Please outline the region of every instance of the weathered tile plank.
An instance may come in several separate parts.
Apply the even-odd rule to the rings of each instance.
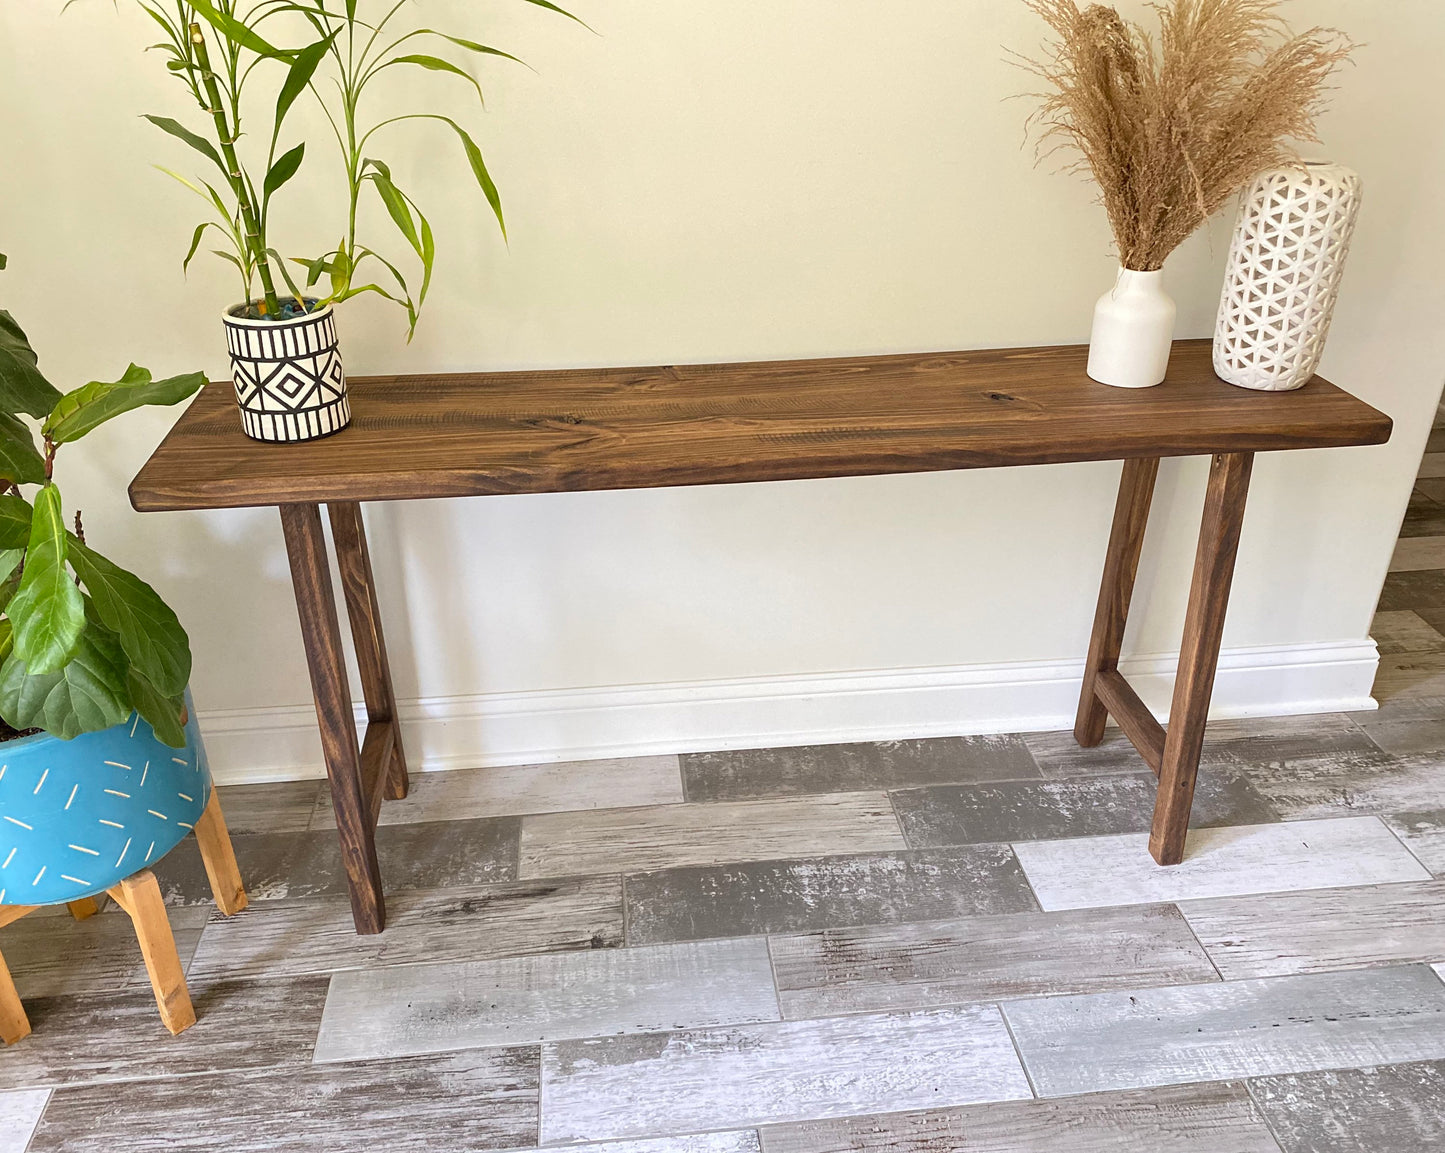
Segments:
[[[1389,572],[1397,572],[1445,569],[1445,536],[1405,537],[1397,541],[1389,566]]]
[[[1445,1147],[1445,1062],[1436,1061],[1260,1078],[1250,1081],[1250,1090],[1278,1138],[1283,1153],[1419,1153]]]
[[[530,816],[522,820],[519,876],[524,878],[652,869],[766,859],[798,854],[836,854],[906,848],[886,793],[868,792],[755,801],[676,805]]]
[[[990,1006],[925,1012],[745,1026],[728,1029],[560,1042],[543,1046],[541,1143],[748,1127],[761,1123],[1030,1097],[1030,1091],[998,1009]]]
[[[973,785],[945,785],[895,791],[891,796],[906,838],[913,848],[1144,832],[1149,829],[1158,786],[1152,774],[1147,771],[1058,780],[1020,781]],[[1273,807],[1241,776],[1233,772],[1202,771],[1191,820],[1193,827],[1268,823],[1279,818]]]
[[[1435,753],[1400,756],[1376,753],[1303,763],[1259,765],[1249,772],[1252,784],[1286,820],[1294,820],[1368,813],[1378,814],[1438,807],[1445,796],[1445,756]]]
[[[1382,655],[1373,688],[1374,695],[1382,701],[1413,697],[1422,698],[1437,698],[1445,694],[1445,652],[1420,652]],[[1436,617],[1431,609],[1420,607],[1416,609],[1427,622],[1445,624],[1445,617]]]
[[[310,826],[318,795],[325,785],[320,779],[306,781],[224,786],[219,786],[219,798],[227,826],[231,833],[283,833],[304,831]]]
[[[1218,720],[1209,722],[1200,763],[1206,777],[1213,770],[1248,770],[1260,764],[1327,759],[1377,752],[1374,745],[1364,736],[1349,714],[1326,713],[1279,717]],[[1139,772],[1144,762],[1118,729],[1109,728],[1101,745],[1089,750],[1079,747],[1071,732],[1026,734],[1024,739],[1046,777],[1064,777],[1106,772]]]
[[[757,1130],[730,1131],[667,1137],[567,1144],[566,1153],[760,1153],[761,1148]],[[543,1149],[516,1153],[546,1153]]]
[[[1370,631],[1381,654],[1395,654],[1445,649],[1445,638],[1413,610],[1395,610],[1375,613]],[[1402,540],[1401,545],[1409,542]]]
[[[1445,987],[1425,965],[1123,991],[1003,1003],[1002,1007],[1038,1095],[1048,1096],[1438,1058],[1445,1055]]]
[[[682,756],[682,772],[689,801],[741,800],[821,793],[883,790],[916,785],[990,781],[1039,776],[1039,771],[1022,740],[1016,735],[956,737],[697,753]]]
[[[763,1128],[763,1153],[1117,1153],[1121,1150],[1137,1150],[1141,1153],[1280,1153],[1242,1083],[1220,1082],[1026,1101],[801,1122]]]
[[[1388,753],[1399,755],[1439,752],[1445,760],[1445,697],[1396,699],[1383,702],[1375,712],[1358,714],[1358,725],[1379,748]]]
[[[352,1153],[360,1147],[395,1153],[436,1153],[440,1150],[508,1149],[535,1143],[538,1107],[537,1050],[517,1048],[349,1065],[327,1065],[285,1070],[248,1070],[221,1075],[58,1090],[36,1131],[29,1153],[164,1153],[182,1148],[189,1153]]]
[[[32,914],[0,930],[0,947],[22,1000],[114,991],[150,985],[131,920],[116,908],[77,922],[68,917]],[[211,910],[201,906],[170,910],[170,922],[183,967],[189,963]]]
[[[1182,913],[1225,980],[1445,959],[1445,881],[1423,882],[1181,902]]]
[[[1177,910],[1168,904],[1052,913],[1028,913],[919,924],[827,930],[811,934],[773,938],[770,942],[783,1014],[787,1019],[855,1012],[925,1008],[976,1001],[1164,984],[1198,983],[1218,979],[1214,968]]]
[[[38,1089],[0,1093],[0,1153],[25,1153],[33,1131],[45,1107],[50,1095],[50,1089]]]
[[[324,978],[261,982],[192,979],[188,983],[199,1021],[186,1032],[173,1038],[160,1022],[151,989],[31,1001],[25,1005],[34,1031],[24,1042],[0,1050],[0,1083],[19,1088],[105,1081],[159,1080],[202,1073],[268,1066],[294,1066],[307,1064],[321,1019],[327,984]]]
[[[346,898],[319,898],[260,903],[233,918],[213,920],[203,931],[191,968],[192,977],[220,975],[271,977],[425,962],[476,960],[567,950],[614,947],[622,942],[621,881],[616,877],[596,877],[388,894],[388,924],[385,934],[358,937]]]
[[[518,818],[506,817],[391,826],[377,830],[376,843],[387,892],[467,886],[515,879],[517,843],[520,827]],[[346,894],[347,884],[336,831],[325,829],[301,833],[236,835],[232,837],[241,873],[251,899],[256,902]],[[154,869],[169,904],[210,904],[213,896],[194,840],[186,840]]]
[[[1012,850],[1003,844],[942,849],[770,861],[666,870],[626,877],[627,940],[630,945],[766,933],[794,933],[836,926],[883,924],[1035,910],[1037,906]]]
[[[1445,875],[1445,808],[1423,811],[1410,811],[1383,815],[1382,819],[1431,873],[1437,876]]]
[[[418,965],[378,970],[342,972],[333,978],[315,1050],[315,1061],[367,1060],[497,1045],[770,1021],[780,1018],[765,939],[753,938],[626,949],[606,949],[493,961]]]
[[[1429,874],[1381,822],[1372,816],[1190,831],[1184,862],[1161,869],[1149,855],[1145,834],[1016,843],[1014,849],[1042,907],[1049,910],[1170,901],[1209,897],[1428,880]]]
[[[666,755],[536,765],[508,766],[412,774],[408,798],[383,803],[378,821],[381,826],[492,817],[677,803],[684,801],[678,756]],[[322,786],[311,827],[316,829],[336,827],[329,787]]]
[[[1445,607],[1445,570],[1389,572],[1384,582],[1377,608],[1386,611],[1435,607]]]
[[[1445,534],[1445,507],[1417,486],[1412,490],[1400,534],[1403,537],[1432,536]]]

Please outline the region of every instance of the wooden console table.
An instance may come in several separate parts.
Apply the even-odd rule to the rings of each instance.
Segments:
[[[736,483],[1120,459],[1124,465],[1074,734],[1086,746],[1098,744],[1111,713],[1160,780],[1149,846],[1162,866],[1181,861],[1253,457],[1263,451],[1384,443],[1392,430],[1390,418],[1320,378],[1293,393],[1254,393],[1223,384],[1212,372],[1209,341],[1177,342],[1165,384],[1139,391],[1106,387],[1087,379],[1083,346],[748,364],[392,377],[352,380],[353,426],[331,438],[293,446],[262,445],[242,435],[228,382],[203,389],[129,487],[132,503],[141,512],[277,505],[283,525],[357,931],[379,933],[386,918],[373,834],[382,799],[406,795],[407,772],[359,501]],[[1153,717],[1116,667],[1160,457],[1213,456],[1168,732]],[[358,746],[320,515],[327,504],[370,723]]]

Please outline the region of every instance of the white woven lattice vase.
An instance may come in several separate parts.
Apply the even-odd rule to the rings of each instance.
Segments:
[[[1360,202],[1361,182],[1357,173],[1334,163],[1308,163],[1263,172],[1245,192],[1231,246],[1213,345],[1213,361],[1216,374],[1233,385],[1259,390],[1280,391],[1300,388],[1314,375],[1323,351]]]

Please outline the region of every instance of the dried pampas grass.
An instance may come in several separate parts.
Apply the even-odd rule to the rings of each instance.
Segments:
[[[1097,3],[1080,10],[1074,0],[1024,0],[1058,36],[1043,59],[1022,62],[1049,84],[1031,124],[1040,130],[1041,146],[1050,139],[1082,155],[1074,170],[1088,170],[1097,181],[1124,267],[1145,272],[1161,268],[1166,257],[1262,169],[1298,161],[1285,139],[1316,141],[1314,120],[1322,106],[1326,81],[1354,46],[1340,33],[1318,27],[1292,37],[1276,14],[1279,0],[1167,0],[1151,5],[1161,21],[1157,43],[1144,28]]]

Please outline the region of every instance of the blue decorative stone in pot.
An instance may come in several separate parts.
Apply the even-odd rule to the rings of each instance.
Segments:
[[[136,714],[121,725],[66,740],[44,733],[0,743],[0,905],[40,905],[67,902],[102,892],[162,858],[189,833],[209,801],[212,781],[193,708],[189,709],[185,749],[175,749],[156,738],[149,724]]]

